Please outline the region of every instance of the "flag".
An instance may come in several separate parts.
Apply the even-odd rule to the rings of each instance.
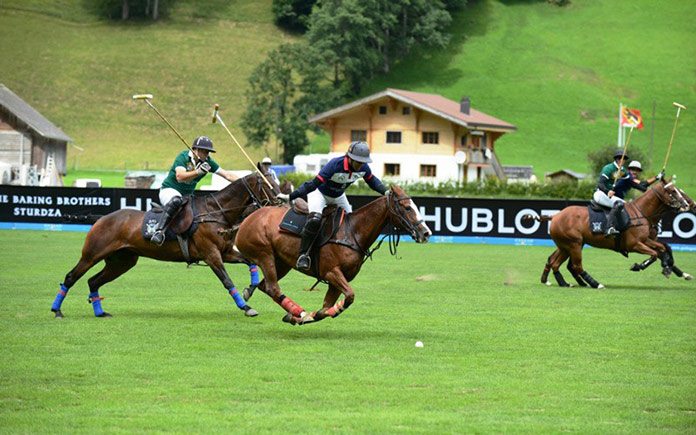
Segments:
[[[643,129],[643,124],[642,117],[638,109],[631,109],[622,105],[620,125],[623,127],[634,127],[639,129]]]

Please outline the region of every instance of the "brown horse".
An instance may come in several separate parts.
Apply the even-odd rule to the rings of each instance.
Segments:
[[[605,288],[585,271],[582,265],[582,248],[584,244],[605,249],[618,249],[614,238],[607,238],[602,234],[591,234],[588,209],[583,206],[568,206],[554,216],[533,217],[540,222],[551,220],[550,234],[557,248],[549,257],[540,281],[549,286],[548,275],[552,269],[559,286],[569,287],[558,268],[569,258],[568,269],[580,286],[590,286],[594,288]],[[672,183],[663,180],[632,202],[626,203],[625,208],[630,218],[629,226],[620,236],[618,250],[625,252],[636,252],[663,259],[662,260],[665,275],[670,271],[668,252],[664,244],[651,237],[651,230],[669,210],[687,211],[693,207],[693,201]]]
[[[88,280],[91,301],[96,317],[111,317],[102,309],[99,288],[122,275],[136,265],[139,257],[143,256],[163,261],[184,262],[192,263],[202,261],[210,267],[233,298],[238,307],[248,316],[256,316],[257,312],[246,304],[224,268],[223,262],[233,263],[246,262],[232,249],[233,245],[225,235],[255,209],[274,202],[279,189],[269,175],[265,175],[269,185],[259,173],[253,173],[235,181],[220,191],[193,199],[192,209],[182,208],[184,225],[191,223],[199,225],[197,229],[190,237],[188,245],[182,245],[175,240],[165,242],[162,246],[157,246],[144,239],[141,231],[145,212],[128,209],[118,210],[98,219],[87,234],[79,262],[66,276],[51,308],[56,317],[63,317],[61,305],[68,291],[88,270],[101,261],[105,262],[104,268]],[[257,266],[249,265],[253,276]],[[189,214],[187,222],[186,215],[195,209],[197,215]]]
[[[296,235],[281,231],[279,225],[288,209],[287,207],[266,207],[255,212],[241,224],[235,240],[235,246],[245,258],[258,265],[263,270],[264,278],[258,287],[269,296],[287,312],[283,320],[292,324],[303,324],[319,321],[327,317],[336,317],[354,302],[354,292],[349,283],[359,272],[364,261],[371,254],[369,250],[388,221],[393,228],[408,232],[417,243],[426,243],[432,233],[423,220],[414,202],[397,186],[392,186],[387,195],[376,199],[352,213],[345,216],[335,235],[324,245],[319,248],[319,254],[313,258],[319,264],[311,271],[306,273],[328,283],[329,287],[324,299],[323,308],[309,314],[300,306],[282,293],[278,283],[295,265],[299,252],[300,238]],[[342,293],[345,299],[336,302]]]

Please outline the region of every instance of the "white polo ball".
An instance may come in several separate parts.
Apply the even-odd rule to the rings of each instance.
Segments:
[[[416,341],[415,346],[415,347],[419,348],[423,348],[424,346],[423,342],[421,341]]]

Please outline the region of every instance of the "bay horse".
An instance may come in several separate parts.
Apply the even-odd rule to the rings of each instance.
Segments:
[[[547,263],[541,276],[541,282],[548,285],[548,274],[552,270],[559,287],[569,287],[558,268],[570,257],[567,268],[580,286],[590,286],[594,288],[604,288],[604,286],[595,280],[582,266],[582,249],[584,244],[603,249],[617,249],[616,241],[612,238],[606,238],[603,233],[592,235],[589,222],[589,214],[586,206],[569,206],[552,216],[532,217],[539,222],[551,221],[550,234],[557,248],[548,258]],[[624,204],[630,219],[629,227],[621,233],[618,247],[620,251],[642,253],[662,260],[663,272],[666,276],[671,272],[669,252],[663,243],[656,240],[656,233],[651,234],[661,218],[670,210],[679,211],[693,210],[693,202],[682,190],[677,188],[674,183],[662,180],[635,200]]]
[[[350,214],[345,215],[334,236],[318,250],[319,254],[313,257],[313,263],[318,263],[312,270],[302,272],[328,283],[328,288],[321,310],[310,313],[281,292],[278,282],[295,266],[299,253],[300,237],[281,230],[279,226],[289,206],[265,207],[256,211],[241,223],[235,240],[235,247],[243,257],[262,268],[264,278],[258,287],[287,312],[283,321],[293,324],[306,324],[319,321],[327,317],[336,317],[354,302],[354,291],[349,283],[359,272],[364,262],[371,254],[370,248],[388,221],[392,229],[405,231],[418,243],[426,243],[432,233],[422,218],[413,200],[399,186],[391,186],[387,194],[374,200]],[[345,299],[336,302],[342,293]]]
[[[193,198],[193,209],[197,213],[191,217],[192,224],[197,224],[198,228],[189,236],[188,253],[184,252],[177,240],[166,241],[162,246],[157,246],[144,239],[142,232],[144,212],[130,209],[121,209],[99,218],[88,232],[82,250],[81,257],[76,266],[67,273],[51,308],[57,318],[62,318],[61,305],[69,290],[88,270],[101,261],[105,262],[104,268],[88,280],[90,293],[89,298],[97,317],[111,317],[101,306],[100,287],[122,275],[135,266],[141,256],[163,261],[192,263],[202,261],[210,267],[233,298],[237,306],[244,311],[246,316],[252,317],[259,314],[246,304],[225,269],[223,262],[234,263],[244,262],[250,265],[250,273],[258,279],[255,265],[248,263],[233,250],[233,243],[225,235],[241,222],[244,217],[256,209],[274,203],[278,188],[269,174],[261,175],[255,172],[231,183],[221,191]],[[179,212],[185,213],[186,206]]]

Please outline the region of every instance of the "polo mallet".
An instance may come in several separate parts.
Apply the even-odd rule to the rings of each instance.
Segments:
[[[196,158],[196,159],[200,161],[198,155],[189,145],[186,141],[181,135],[174,127],[162,114],[149,100],[154,99],[152,94],[137,94],[132,96],[132,100],[141,100],[145,102],[149,107],[153,109],[158,116],[165,122],[181,141],[193,154]]]
[[[221,118],[219,114],[219,104],[214,104],[214,111],[212,117],[212,121],[213,125],[217,121],[225,130],[239,148],[250,163],[256,172],[257,172],[261,175],[263,180],[268,184],[272,191],[275,190],[271,184],[261,171],[257,167],[231,132]]]
[[[615,186],[619,176],[620,176],[621,168],[624,164],[624,161],[626,154],[627,147],[631,137],[634,128],[635,127],[631,126],[625,143],[623,149],[620,161],[619,162],[619,169],[616,173],[614,177],[614,184]]]
[[[670,155],[673,142],[681,110],[687,110],[686,106],[683,105],[676,102],[671,103],[677,107],[677,112],[670,141],[663,165],[662,171],[664,171]]]

